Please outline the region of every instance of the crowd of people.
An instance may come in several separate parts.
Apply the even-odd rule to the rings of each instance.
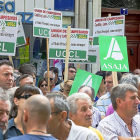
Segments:
[[[60,80],[58,68],[54,67],[50,67],[49,71],[45,71],[42,78],[36,83],[36,68],[30,64],[24,64],[20,66],[18,70],[14,70],[12,63],[8,60],[0,60],[0,140],[63,140],[140,140],[140,76],[140,70],[136,69],[133,73],[123,73],[117,72],[117,79],[119,84],[117,86],[113,86],[113,79],[112,72],[99,71],[95,74],[103,77],[103,78],[96,96],[95,95],[95,90],[91,87],[87,85],[81,85],[76,93],[69,95],[77,70],[73,65],[69,65],[68,70],[68,80],[64,81],[65,68],[62,72],[62,78]],[[48,84],[48,78],[50,84]]]

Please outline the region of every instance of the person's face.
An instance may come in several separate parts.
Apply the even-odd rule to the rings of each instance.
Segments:
[[[112,74],[111,76],[105,77],[105,83],[107,92],[110,92],[112,87],[113,87],[113,79]]]
[[[46,82],[47,81],[43,81],[39,88],[40,88],[43,93],[43,95],[47,95],[46,94],[48,90],[48,86]]]
[[[51,109],[51,114],[52,118],[50,122],[47,126],[47,132],[53,135],[53,134],[57,133],[58,129],[59,131],[60,122],[61,118],[60,120],[60,114],[59,113],[61,112],[57,112],[54,108],[53,105],[54,107],[54,100],[52,99],[50,99]]]
[[[92,125],[92,104],[85,100],[81,99],[79,99],[78,101],[77,99],[77,103],[76,101],[78,107],[76,113],[69,116],[71,116],[71,117],[70,119],[77,125],[85,127],[88,127]]]
[[[136,93],[138,93],[138,97],[140,101],[140,84],[139,82],[138,86],[137,90],[138,88],[138,92]]]
[[[0,127],[3,133],[3,135],[6,131],[8,127],[8,120],[9,116],[10,106],[8,101],[4,101],[0,100]]]
[[[50,82],[50,86],[53,86],[55,82],[55,79],[53,79],[53,73],[49,73]],[[48,78],[48,73],[46,73],[45,76],[45,78]]]
[[[76,74],[76,70],[73,68],[69,68],[68,71],[68,80],[74,80]]]
[[[7,90],[8,89],[13,87],[14,79],[13,72],[13,68],[10,66],[6,65],[2,65],[1,67],[0,65],[0,87]]]
[[[92,101],[92,93],[91,89],[87,87],[84,87],[80,89],[79,92],[86,93],[91,99]]]
[[[34,94],[31,93],[24,93],[18,98],[14,98],[14,102],[18,109],[18,114],[22,112],[20,112],[23,108],[23,106],[26,100]]]
[[[34,85],[33,80],[31,77],[26,77],[20,80],[20,86],[22,86],[26,84],[33,85]]]
[[[125,115],[129,116],[127,117],[132,117],[136,115],[138,112],[138,106],[140,103],[139,101],[137,92],[135,92],[127,91],[126,94],[126,96],[124,100],[123,101],[122,107],[125,113]]]
[[[33,82],[35,86],[36,84],[36,77],[34,73],[31,75],[33,78]]]
[[[140,77],[140,70],[139,69],[135,69],[137,70],[134,70],[134,75],[139,75]]]

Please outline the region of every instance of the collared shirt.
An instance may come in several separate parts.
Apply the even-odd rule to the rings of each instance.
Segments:
[[[130,131],[127,126],[127,125],[120,117],[115,110],[114,113],[106,117],[102,120],[101,120],[97,129],[103,134],[105,140],[118,140],[118,136],[125,137],[139,137],[140,135],[140,120],[137,116],[133,117],[132,122],[132,127],[133,135]]]
[[[65,140],[99,140],[99,138],[96,133],[89,129],[81,126],[75,125],[73,121],[72,120],[68,120],[71,125],[71,127],[68,138]]]
[[[107,93],[100,97],[97,102],[96,106],[99,110],[101,112],[101,116],[105,116],[106,114],[106,110],[107,112],[108,107],[111,103],[110,94],[108,91]]]
[[[99,110],[97,108],[93,107],[92,111],[93,109],[92,122],[92,126],[93,128],[97,128],[98,125],[101,120],[101,114]]]
[[[7,139],[17,136],[23,135],[20,130],[16,127],[14,122],[14,118],[13,118],[9,120],[8,123],[8,128],[5,134],[5,136]]]

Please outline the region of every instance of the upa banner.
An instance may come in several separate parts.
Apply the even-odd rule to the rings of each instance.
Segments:
[[[26,44],[26,40],[23,28],[22,23],[20,18],[18,16],[18,27],[17,40],[17,44],[16,45],[17,47],[22,46]]]
[[[89,29],[81,29],[71,28],[70,44],[69,59],[82,60],[87,60],[88,50],[88,46],[87,48],[89,41]],[[52,28],[50,30],[49,47],[49,59],[65,59],[66,55],[66,43],[67,33],[67,29],[63,28],[59,28],[57,29]]]
[[[89,36],[88,52],[88,60],[78,60],[70,59],[69,62],[72,63],[78,63],[85,64],[83,63],[89,64],[96,63],[97,58],[99,54],[99,48],[95,46],[93,46],[93,36]]]
[[[50,27],[58,28],[62,28],[62,13],[58,11],[49,10],[37,8],[34,8],[34,12],[33,25],[33,36],[37,37],[48,38],[49,38],[49,33]]]
[[[112,71],[125,72],[129,72],[128,58],[127,53],[127,46],[126,37],[112,36],[99,36],[99,44],[100,56],[101,66],[101,70],[106,71]]]
[[[17,38],[18,26],[18,17],[14,15],[10,15],[0,14],[0,55],[13,56],[15,56],[16,42]]]
[[[69,95],[73,95],[72,94],[77,92],[79,87],[83,85],[87,85],[92,87],[95,91],[95,98],[96,96],[102,80],[102,77],[88,72],[80,69],[78,69],[76,75],[71,89]]]

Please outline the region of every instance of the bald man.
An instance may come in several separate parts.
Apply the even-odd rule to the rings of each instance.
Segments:
[[[20,136],[16,137],[14,137],[8,140],[32,140],[30,139],[39,140],[57,140],[54,137],[48,134],[47,135],[47,131],[46,127],[50,120],[51,112],[51,107],[49,101],[45,96],[39,95],[35,95],[28,98],[23,107],[22,118],[21,118],[23,130],[24,130],[25,135]]]

